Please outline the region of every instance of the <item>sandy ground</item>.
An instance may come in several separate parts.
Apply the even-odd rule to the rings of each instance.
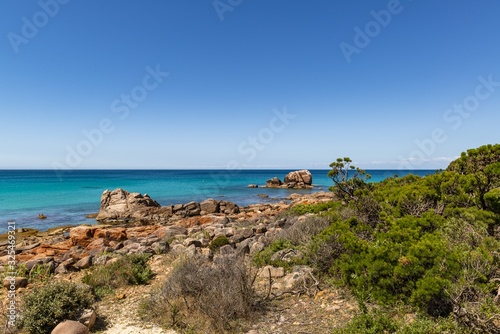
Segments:
[[[122,323],[123,324],[116,324],[110,328],[105,331],[99,333],[106,334],[176,334],[176,332],[172,330],[166,331],[162,330],[162,329],[155,326],[150,328],[142,328],[131,325],[130,326]]]

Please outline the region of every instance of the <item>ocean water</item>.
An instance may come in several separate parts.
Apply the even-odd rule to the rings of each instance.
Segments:
[[[229,200],[241,205],[245,205],[267,201],[257,195],[266,193],[269,197],[268,201],[276,201],[284,198],[293,193],[309,193],[315,191],[327,190],[333,183],[327,176],[328,170],[312,170],[314,190],[269,189],[263,188],[247,188],[248,184],[265,185],[265,181],[276,176],[282,180],[290,170],[80,170],[68,171],[61,176],[50,170],[0,170],[0,233],[7,231],[7,222],[15,220],[17,228],[34,228],[42,230],[65,225],[75,225],[83,223],[94,224],[96,219],[86,219],[86,214],[99,212],[101,193],[107,189],[121,188],[131,192],[147,193],[162,205],[200,201],[210,198]],[[399,170],[372,170],[367,172],[372,175],[371,182],[377,182],[395,175],[403,176],[411,172]],[[435,172],[430,170],[418,170],[411,173],[424,176]],[[48,218],[43,220],[38,219],[38,214],[44,214]]]

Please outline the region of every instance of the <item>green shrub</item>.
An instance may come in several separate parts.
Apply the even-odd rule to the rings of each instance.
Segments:
[[[391,333],[395,333],[398,327],[396,321],[389,316],[385,313],[381,312],[375,312],[371,313],[364,313],[357,315],[350,320],[343,328],[336,329],[332,332],[335,334],[368,334]]]
[[[106,294],[110,293],[115,289],[127,285],[135,285],[146,284],[153,275],[153,274],[147,262],[150,256],[149,254],[133,254],[121,257],[117,261],[101,266],[95,266],[85,273],[85,274],[81,281],[92,287],[97,297],[101,298]]]
[[[277,251],[288,249],[293,247],[292,243],[288,240],[282,239],[278,239],[270,244],[270,245],[263,250],[256,254],[253,259],[255,264],[259,266],[272,265],[280,265],[272,262],[271,258]]]
[[[337,270],[337,262],[344,253],[355,250],[360,251],[362,250],[358,248],[358,240],[351,229],[351,222],[356,220],[355,219],[336,222],[332,224],[327,228],[316,236],[310,244],[307,256],[308,262],[310,262],[320,274],[334,274]]]
[[[214,252],[216,251],[223,246],[230,244],[230,239],[225,236],[222,235],[215,238],[210,242],[209,249]]]
[[[452,317],[444,318],[431,318],[424,316],[411,316],[410,320],[403,314],[394,314],[386,310],[375,310],[370,312],[359,314],[355,316],[343,326],[334,330],[333,334],[371,334],[386,333],[409,334],[439,334],[443,333],[456,334],[470,334],[474,333],[473,331],[459,326]]]
[[[291,208],[292,212],[299,215],[303,215],[308,213],[312,213],[316,214],[332,210],[334,210],[340,206],[340,203],[336,201],[328,201],[330,202],[325,202],[310,204],[298,204]]]
[[[50,333],[55,326],[60,322],[64,320],[77,320],[81,314],[83,310],[90,307],[94,301],[92,293],[88,287],[68,282],[57,282],[50,283],[40,288],[31,291],[23,297],[21,326],[30,333],[35,334],[41,334]]]
[[[498,214],[500,214],[500,188],[496,188],[496,189],[491,190],[484,195],[484,198],[489,209],[494,212]]]

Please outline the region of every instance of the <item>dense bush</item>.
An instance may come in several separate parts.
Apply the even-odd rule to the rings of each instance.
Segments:
[[[119,287],[127,285],[133,285],[146,284],[152,276],[153,274],[147,262],[150,256],[149,254],[135,254],[124,256],[113,262],[102,266],[94,266],[84,274],[82,281],[92,287],[96,296],[101,297]]]
[[[215,333],[220,333],[228,331],[234,332],[238,319],[250,316],[254,310],[257,299],[253,287],[254,275],[242,259],[226,256],[217,258],[213,263],[202,256],[182,260],[173,270],[160,289],[142,302],[140,308],[140,315],[144,318],[158,322],[163,325],[180,329],[190,328],[194,331],[199,330],[205,332],[209,327]]]
[[[473,332],[469,329],[461,327],[454,322],[452,318],[441,318],[437,320],[424,317],[418,317],[409,321],[402,316],[386,310],[374,310],[374,311],[357,315],[344,325],[334,330],[333,334],[372,334],[387,333],[410,334],[440,334],[444,333],[455,334],[468,334]]]
[[[490,145],[466,152],[445,171],[424,177],[411,175],[391,178],[369,187],[363,186],[361,178],[351,185],[349,196],[343,196],[345,206],[339,209],[339,219],[316,236],[310,244],[308,258],[318,271],[331,276],[347,285],[363,307],[366,302],[376,302],[384,305],[409,304],[432,316],[446,317],[453,313],[459,324],[474,330],[486,332],[500,331],[498,322],[499,306],[493,302],[498,286],[494,281],[500,274],[499,242],[494,233],[500,223],[499,205],[500,169],[500,145]],[[365,327],[373,320],[385,330],[390,331],[390,323],[385,324],[365,314],[357,319]],[[337,180],[335,188],[341,183]]]
[[[50,283],[44,286],[31,291],[23,297],[21,326],[30,333],[37,334],[41,334],[50,333],[57,324],[65,320],[77,320],[85,308],[89,308],[93,302],[92,292],[88,287],[68,282],[58,282],[54,283]]]
[[[319,203],[313,204],[298,204],[292,207],[291,209],[292,213],[300,215],[303,215],[308,213],[312,213],[316,214],[321,213],[339,208],[340,205],[339,202],[334,201],[330,201],[328,202]]]
[[[496,189],[491,190],[485,194],[484,198],[487,206],[490,210],[498,214],[500,214],[500,188],[496,188]]]

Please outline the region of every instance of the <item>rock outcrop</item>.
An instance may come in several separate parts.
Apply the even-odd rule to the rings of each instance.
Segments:
[[[293,171],[287,174],[284,179],[284,183],[289,184],[295,184],[295,186],[306,186],[304,185],[311,186],[312,184],[312,174],[307,170],[301,170],[297,171]]]
[[[139,193],[130,193],[122,189],[116,189],[112,191],[108,190],[104,191],[101,197],[101,203],[100,210],[96,218],[96,220],[102,223],[112,223],[121,222],[125,223],[138,220],[142,217],[156,211],[161,206],[157,202],[153,200],[146,194],[144,196]]]
[[[150,198],[147,194],[143,195],[139,193],[130,193],[122,189],[116,189],[112,191],[106,190],[101,197],[101,201],[100,210],[96,218],[99,223],[106,224],[154,224],[159,223],[164,224],[172,220],[203,215],[220,214],[234,214],[239,212],[239,207],[234,203],[227,201],[208,199],[200,203],[194,201],[184,204],[179,204],[162,206],[157,202]]]
[[[280,187],[282,184],[281,180],[277,177],[275,177],[271,179],[266,181],[266,187],[270,188],[275,187]]]
[[[303,189],[309,189],[313,188],[312,183],[312,174],[307,170],[300,170],[296,171],[292,171],[286,175],[283,183],[277,176],[271,179],[266,181],[266,187],[271,188],[280,188]]]

